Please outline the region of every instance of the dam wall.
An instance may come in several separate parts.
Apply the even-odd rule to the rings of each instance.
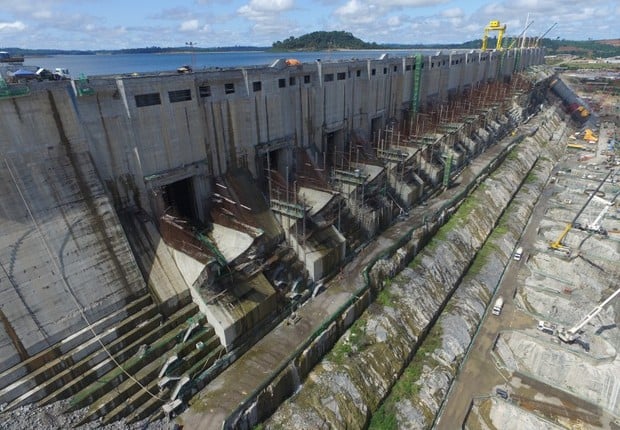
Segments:
[[[0,130],[0,135],[15,151],[22,151],[30,145],[45,147],[53,143],[58,128],[52,115],[58,115],[73,151],[87,150],[94,161],[98,172],[116,208],[138,207],[158,217],[172,202],[170,184],[179,184],[188,201],[186,210],[199,219],[205,220],[212,183],[210,178],[224,174],[232,168],[247,167],[256,178],[262,179],[268,164],[284,176],[287,168],[293,166],[294,148],[306,148],[318,166],[339,164],[347,147],[349,138],[353,132],[368,140],[372,140],[390,119],[402,119],[416,98],[421,105],[430,106],[443,102],[466,89],[494,80],[508,78],[515,72],[542,61],[542,49],[525,49],[518,52],[519,63],[515,66],[517,51],[511,50],[503,54],[496,51],[425,55],[416,73],[416,57],[392,57],[386,54],[376,59],[307,63],[291,67],[280,61],[269,67],[206,70],[184,75],[171,74],[129,75],[114,77],[92,77],[86,82],[74,81],[81,96],[76,96],[67,82],[33,84],[30,96],[3,102],[4,122],[10,126]],[[421,80],[418,94],[414,98],[414,79],[418,72]]]
[[[294,165],[295,149],[303,147],[317,166],[325,170],[341,163],[353,133],[369,141],[392,119],[404,119],[415,101],[429,107],[486,82],[510,77],[512,73],[543,61],[541,49],[525,49],[515,53],[478,52],[402,57],[383,56],[376,59],[308,63],[289,67],[283,60],[269,67],[206,70],[188,74],[100,76],[84,80],[29,83],[29,95],[1,99],[0,159],[0,245],[0,288],[3,296],[0,369],[4,369],[61,340],[146,291],[152,266],[163,264],[157,256],[140,268],[118,214],[138,210],[152,222],[173,206],[183,215],[206,221],[216,178],[238,168],[247,168],[263,185],[267,166],[285,176]]]

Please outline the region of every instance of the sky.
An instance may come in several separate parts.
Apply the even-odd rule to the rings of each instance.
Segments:
[[[200,47],[237,46],[270,46],[274,42],[316,31],[346,31],[367,42],[412,44],[419,43],[459,43],[481,37],[485,25],[492,19],[507,25],[506,36],[515,36],[522,32],[528,15],[533,22],[526,35],[541,36],[554,22],[559,23],[547,37],[574,40],[620,38],[620,0],[502,0],[493,2],[474,0],[196,0],[123,0],[0,0],[0,47],[94,50],[151,47],[176,47],[191,44]]]

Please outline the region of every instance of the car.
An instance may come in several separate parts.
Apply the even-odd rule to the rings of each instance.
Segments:
[[[177,69],[177,73],[182,73],[180,74],[187,73],[191,73],[193,70],[191,66],[189,65],[184,65],[178,68]]]
[[[508,395],[507,391],[504,390],[500,388],[497,388],[496,390],[496,394],[504,399],[508,399]]]

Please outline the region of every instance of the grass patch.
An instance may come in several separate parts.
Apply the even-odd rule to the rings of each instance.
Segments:
[[[383,404],[373,415],[371,421],[369,425],[369,429],[378,430],[398,430],[398,423],[396,418],[395,413],[394,405],[390,404],[390,405]]]
[[[538,178],[535,172],[534,171],[530,171],[530,172],[526,177],[524,182],[527,184],[535,183],[538,179]]]
[[[392,294],[385,288],[383,290],[379,292],[376,299],[377,303],[378,303],[385,307],[394,307],[394,302]]]
[[[415,257],[408,265],[409,268],[411,269],[415,269],[421,264],[421,260],[422,258],[421,253],[418,253]]]
[[[404,371],[400,378],[393,387],[389,395],[380,407],[373,415],[368,429],[377,430],[391,430],[398,429],[398,422],[396,416],[396,405],[403,399],[413,400],[419,393],[421,386],[417,383],[421,377],[424,366],[434,367],[438,364],[436,360],[429,355],[441,346],[442,328],[436,324],[431,330],[423,342],[417,350],[414,358]]]
[[[359,319],[349,328],[348,335],[340,339],[331,350],[329,360],[337,364],[344,364],[351,355],[360,351],[370,344],[368,337],[366,336],[364,328],[366,323],[365,319]]]
[[[487,263],[490,255],[499,252],[499,248],[495,244],[487,242],[477,254],[467,273],[468,276],[473,276],[477,275],[480,271]]]
[[[507,155],[506,159],[511,161],[516,160],[519,158],[519,154],[514,148],[513,151],[512,149],[508,155]]]

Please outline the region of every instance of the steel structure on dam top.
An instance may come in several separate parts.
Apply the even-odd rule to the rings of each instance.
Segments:
[[[91,418],[130,416],[137,420],[162,404],[142,398],[131,411],[106,396],[89,366],[116,367],[106,356],[114,353],[116,361],[133,360],[128,367],[144,373],[143,384],[158,384],[153,378],[169,353],[184,359],[169,371],[191,374],[190,380],[232,351],[261,335],[290,311],[289,305],[320,290],[320,279],[336,271],[350,255],[399,215],[450,180],[450,173],[481,152],[520,118],[522,108],[512,99],[528,88],[513,74],[545,61],[540,47],[496,52],[439,53],[435,55],[296,64],[279,61],[268,67],[209,70],[185,74],[103,77],[67,81],[30,83],[28,95],[0,99],[0,151],[1,155],[0,282],[3,296],[0,377],[0,402],[11,405],[73,397],[76,407],[95,403]],[[29,370],[46,361],[78,377],[43,372],[51,378],[43,385],[40,374],[29,376]],[[120,375],[127,399],[144,390],[134,379]],[[164,387],[180,397],[184,388],[173,389],[172,380]],[[205,347],[197,353],[188,346],[199,341]],[[104,340],[92,341],[94,333],[106,333]]]

